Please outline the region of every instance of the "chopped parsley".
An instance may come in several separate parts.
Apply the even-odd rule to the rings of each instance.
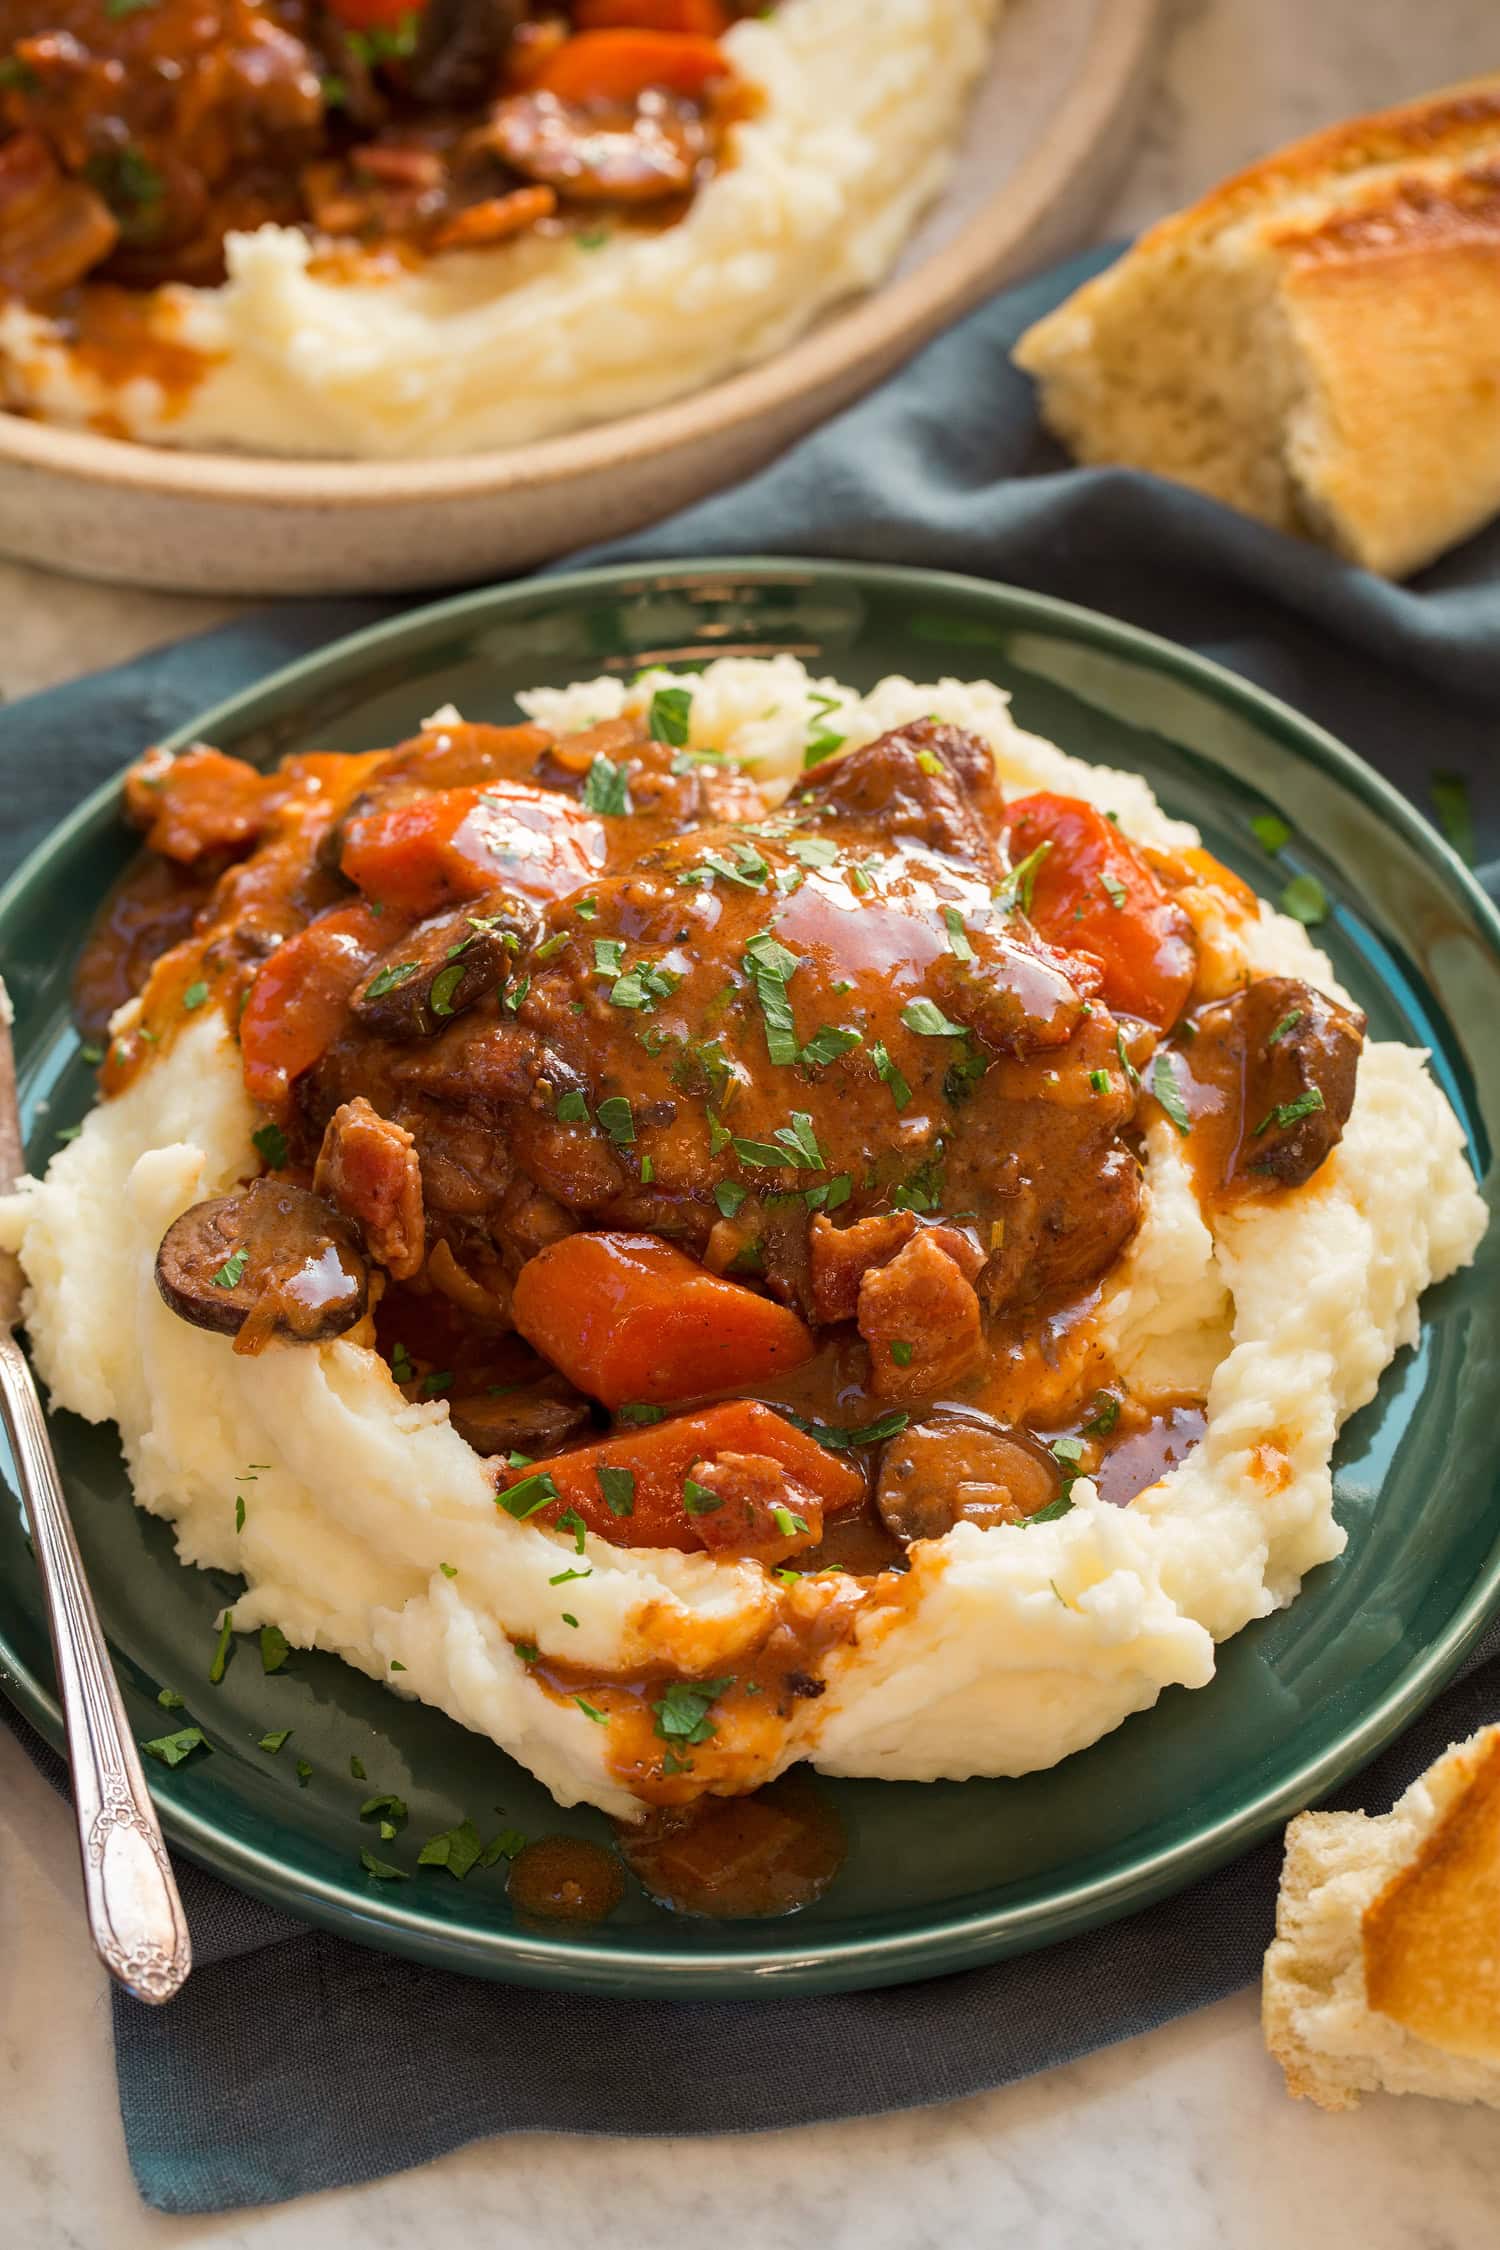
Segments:
[[[802,1046],[799,1059],[803,1065],[823,1068],[862,1043],[862,1034],[853,1028],[834,1026],[823,1026]]]
[[[513,1859],[526,1847],[527,1839],[524,1832],[513,1828],[500,1831],[482,1850],[479,1863],[484,1869],[492,1866],[502,1857]]]
[[[636,1475],[631,1470],[609,1465],[600,1465],[595,1472],[603,1498],[612,1515],[623,1519],[634,1515]]]
[[[1192,1131],[1191,1119],[1168,1054],[1164,1050],[1156,1055],[1150,1090],[1178,1133],[1185,1137]]]
[[[804,1518],[784,1505],[776,1505],[771,1508],[772,1519],[779,1533],[785,1538],[807,1533],[810,1528]]]
[[[953,906],[944,906],[942,916],[948,935],[948,946],[955,958],[963,962],[972,962],[975,958],[974,950],[969,938],[959,909]]]
[[[616,1147],[634,1146],[636,1136],[632,1109],[628,1098],[621,1096],[611,1096],[599,1104],[596,1111],[596,1120]]]
[[[627,770],[600,753],[595,756],[586,775],[583,793],[583,804],[588,811],[603,815],[625,816],[633,812]]]
[[[237,1287],[243,1278],[248,1264],[248,1251],[242,1247],[231,1254],[211,1277],[211,1285],[227,1290]]]
[[[742,1164],[755,1169],[770,1169],[787,1167],[796,1161],[783,1149],[770,1144],[735,1137],[732,1144],[737,1158]]]
[[[306,1759],[298,1759],[296,1766],[296,1776],[299,1787],[307,1787],[314,1771],[311,1765]]]
[[[690,887],[703,881],[701,870],[707,870],[740,887],[755,891],[763,889],[771,874],[769,866],[755,845],[745,842],[736,846],[736,857],[732,861],[726,854],[711,850],[703,852],[698,868],[690,870],[680,879]]]
[[[1254,1137],[1259,1137],[1271,1129],[1283,1130],[1289,1128],[1308,1116],[1323,1110],[1326,1104],[1321,1087],[1313,1086],[1292,1100],[1274,1107],[1254,1129]]]
[[[1114,1393],[1104,1390],[1095,1393],[1093,1416],[1082,1426],[1084,1435],[1105,1437],[1112,1433],[1119,1420],[1122,1400]]]
[[[480,1838],[472,1820],[466,1819],[456,1827],[433,1836],[423,1843],[418,1854],[418,1865],[444,1867],[456,1879],[463,1880],[481,1858],[483,1849]]]
[[[1252,832],[1265,851],[1273,856],[1279,853],[1291,839],[1293,830],[1279,815],[1271,814],[1254,816],[1250,823]]]
[[[255,1130],[251,1137],[253,1145],[269,1169],[276,1170],[285,1165],[288,1153],[288,1142],[283,1129],[277,1124],[269,1123]]]
[[[1282,1017],[1267,1036],[1266,1044],[1267,1050],[1277,1045],[1294,1030],[1304,1019],[1305,1011],[1298,1007]]]
[[[360,1865],[369,1876],[379,1881],[404,1880],[410,1879],[406,1872],[379,1858],[366,1848],[362,1848],[360,1855]]]
[[[839,1451],[881,1442],[899,1433],[908,1426],[911,1417],[904,1411],[890,1411],[869,1424],[853,1428],[822,1424],[784,1411],[784,1418],[829,1450]]]
[[[1067,1485],[1053,1502],[1025,1518],[1023,1528],[1057,1520],[1071,1511],[1074,1505],[1071,1495],[1071,1486]]]
[[[655,1715],[655,1733],[663,1740],[699,1744],[712,1738],[718,1732],[708,1714],[717,1697],[734,1684],[733,1675],[697,1683],[678,1681],[671,1683],[649,1707]]]
[[[576,1695],[573,1699],[580,1710],[586,1717],[596,1724],[605,1725],[609,1723],[608,1714],[581,1695]]]
[[[205,980],[197,979],[184,990],[182,1004],[184,1009],[191,1012],[200,1009],[208,999],[210,987]]]
[[[792,837],[785,840],[785,850],[806,869],[826,868],[835,864],[839,855],[839,847],[834,840],[823,837]]]
[[[439,1565],[441,1573],[450,1580],[458,1575],[457,1567],[443,1560]]]
[[[616,1411],[616,1421],[626,1425],[643,1426],[657,1423],[665,1418],[665,1409],[659,1405],[640,1403],[627,1403],[620,1406]]]
[[[890,1090],[894,1104],[898,1112],[904,1110],[912,1098],[910,1086],[900,1069],[892,1060],[884,1042],[876,1042],[872,1051],[878,1077]]]
[[[366,1769],[362,1761],[357,1755],[351,1754],[349,1762],[350,1777],[357,1780],[363,1780],[367,1778]]]
[[[890,1347],[891,1358],[896,1365],[905,1368],[912,1363],[914,1348],[910,1341],[899,1339],[892,1341]]]
[[[429,1398],[441,1395],[450,1388],[454,1380],[452,1370],[436,1370],[428,1373],[422,1379],[420,1390],[422,1398]]]
[[[378,973],[367,987],[365,997],[369,999],[378,999],[408,982],[419,973],[420,964],[414,960],[391,965]]]
[[[163,1687],[157,1694],[156,1700],[160,1708],[168,1711],[184,1708],[184,1699],[178,1691],[169,1687]]]
[[[624,970],[625,945],[622,940],[602,938],[594,938],[593,949],[595,974],[617,976]]]
[[[804,771],[813,769],[843,748],[847,738],[844,734],[837,733],[820,726],[810,736],[804,750],[803,763]]]
[[[570,1532],[574,1536],[576,1553],[581,1557],[585,1552],[585,1547],[587,1527],[576,1509],[569,1507],[556,1520],[557,1528]]]
[[[1113,873],[1105,872],[1101,874],[1101,885],[1112,907],[1117,910],[1123,910],[1127,903],[1128,893],[1125,885]]]
[[[683,1492],[685,1512],[690,1515],[703,1515],[719,1511],[725,1504],[722,1496],[688,1476],[684,1481]]]
[[[495,1502],[519,1521],[523,1521],[560,1497],[554,1478],[546,1470],[538,1470],[497,1493]]]
[[[749,1191],[740,1183],[729,1181],[717,1183],[714,1190],[715,1202],[722,1216],[731,1220],[735,1218],[746,1200]]]
[[[1294,876],[1281,892],[1278,902],[1280,909],[1305,926],[1313,926],[1325,920],[1329,912],[1329,902],[1323,884],[1314,874],[1303,872]]]
[[[1474,818],[1465,777],[1455,772],[1439,772],[1432,776],[1430,784],[1431,797],[1445,838],[1465,864],[1473,867],[1476,855],[1476,842]]]
[[[1116,1026],[1116,1049],[1129,1086],[1133,1091],[1139,1089],[1141,1082],[1140,1075],[1131,1058],[1126,1043],[1123,1028]]]
[[[269,1675],[279,1671],[284,1665],[289,1653],[289,1644],[281,1630],[275,1624],[262,1627],[259,1636],[259,1647],[263,1673]]]
[[[221,1623],[214,1655],[208,1673],[209,1684],[217,1685],[222,1683],[229,1658],[234,1630],[230,1616],[226,1615]]]
[[[1090,1071],[1089,1076],[1090,1087],[1095,1094],[1102,1095],[1109,1093],[1111,1081],[1107,1069],[1097,1068]]]
[[[393,1347],[391,1362],[392,1375],[397,1384],[404,1386],[415,1380],[415,1371],[405,1344],[398,1340]]]
[[[144,1751],[170,1768],[175,1768],[200,1747],[208,1748],[204,1732],[198,1726],[189,1726],[174,1733],[143,1742],[141,1746]]]
[[[388,1829],[391,1836],[408,1821],[408,1807],[406,1801],[396,1794],[381,1793],[367,1797],[361,1804],[358,1817],[362,1821],[373,1820],[379,1822],[383,1835]]]
[[[1029,915],[1032,906],[1036,879],[1041,867],[1053,848],[1052,839],[1046,839],[1014,866],[992,895],[995,904],[1007,913],[1017,911]]]
[[[289,1727],[269,1732],[259,1738],[257,1748],[272,1754],[279,1753],[293,1732]]]
[[[246,1507],[244,1495],[238,1494],[235,1501],[235,1528],[237,1535],[243,1531],[246,1518]]]
[[[693,698],[692,691],[683,687],[660,688],[654,693],[649,707],[648,724],[652,738],[673,748],[682,749],[688,744]]]
[[[572,1090],[559,1097],[553,1109],[556,1120],[564,1123],[587,1122],[589,1113],[585,1096],[581,1091]]]
[[[454,963],[439,972],[434,978],[429,989],[429,1001],[433,1015],[444,1018],[452,1016],[454,1012],[454,999],[464,974],[462,963]]]
[[[579,1569],[570,1567],[561,1572],[549,1577],[548,1584],[553,1587],[576,1581],[588,1579],[593,1575],[591,1568]]]
[[[948,1036],[967,1037],[967,1027],[952,1021],[928,998],[920,997],[910,1002],[903,1008],[900,1020],[905,1027],[920,1036],[933,1037]]]
[[[788,1065],[798,1061],[799,1049],[788,989],[789,980],[799,965],[799,958],[778,942],[769,930],[755,934],[747,943],[743,965],[754,986],[764,1019],[768,1055],[773,1065]]]

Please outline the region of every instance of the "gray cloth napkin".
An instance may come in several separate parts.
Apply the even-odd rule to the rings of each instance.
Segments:
[[[880,1993],[675,2005],[498,1987],[403,1963],[307,1928],[186,1864],[180,1869],[198,1965],[185,1993],[163,2012],[114,1997],[120,2098],[130,2159],[143,2197],[167,2212],[215,2211],[378,2177],[488,2134],[525,2130],[640,2135],[746,2132],[944,2101],[1007,2082],[1140,2032],[1243,1986],[1255,1976],[1271,1930],[1280,1845],[1274,1842],[1136,1918],[995,1967]],[[926,350],[902,375],[747,484],[587,561],[755,552],[809,554],[943,566],[1057,593],[1167,634],[1251,677],[1331,727],[1427,809],[1435,773],[1466,777],[1482,858],[1500,859],[1493,709],[1500,690],[1500,526],[1405,588],[1393,588],[1177,489],[1134,474],[1071,470],[1039,430],[1029,387],[1007,363],[1014,337],[1106,258],[1099,252],[1002,296]],[[0,790],[11,812],[4,858],[17,857],[81,796],[148,741],[273,667],[383,613],[381,604],[343,602],[282,608],[0,712]],[[1500,1628],[1492,1630],[1456,1684],[1335,1803],[1381,1811],[1447,1743],[1500,1716]],[[15,1720],[40,1766],[62,1785],[62,1764]]]

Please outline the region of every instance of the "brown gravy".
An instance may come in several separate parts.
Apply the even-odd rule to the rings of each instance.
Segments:
[[[143,853],[114,885],[95,916],[75,968],[72,993],[74,1016],[85,1038],[102,1041],[114,1011],[143,988],[156,959],[190,935],[197,916],[213,888],[213,876],[189,870],[156,855]]]
[[[812,1782],[800,1774],[789,1774],[748,1797],[703,1797],[691,1806],[654,1811],[642,1825],[618,1824],[619,1848],[631,1871],[655,1902],[676,1912],[721,1920],[784,1916],[801,1910],[823,1895],[840,1870],[846,1853],[846,1835],[837,1814]]]
[[[1186,1458],[1201,1439],[1207,1426],[1204,1406],[1194,1401],[1165,1406],[1144,1427],[1128,1432],[1101,1457],[1095,1476],[1100,1498],[1114,1506],[1126,1506]]]
[[[519,1917],[527,1921],[593,1924],[605,1920],[619,1904],[624,1894],[624,1875],[617,1858],[605,1848],[581,1838],[561,1834],[540,1839],[525,1846],[510,1864],[506,1892]]]

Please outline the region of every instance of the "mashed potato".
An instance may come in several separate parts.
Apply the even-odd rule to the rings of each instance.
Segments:
[[[863,1599],[853,1635],[821,1661],[825,1692],[719,1751],[740,1757],[738,1787],[806,1758],[826,1772],[914,1779],[1020,1773],[1055,1762],[1153,1703],[1166,1685],[1202,1686],[1214,1673],[1214,1644],[1293,1598],[1305,1573],[1345,1544],[1332,1512],[1331,1451],[1340,1423],[1373,1395],[1382,1369],[1417,1333],[1420,1291],[1470,1259],[1486,1224],[1456,1120],[1413,1049],[1367,1046],[1345,1138],[1306,1187],[1204,1215],[1176,1133],[1163,1118],[1148,1130],[1144,1221],[1104,1287],[1096,1338],[1126,1383],[1207,1396],[1207,1433],[1193,1452],[1127,1509],[1108,1505],[1081,1479],[1070,1512],[1051,1521],[984,1531],[969,1523],[912,1550],[912,1570]],[[561,1596],[550,1584],[573,1540],[497,1511],[484,1465],[450,1427],[446,1403],[408,1404],[373,1349],[353,1338],[247,1356],[169,1313],[153,1285],[156,1245],[173,1217],[256,1168],[235,1046],[205,1011],[57,1154],[46,1177],[0,1205],[0,1240],[22,1255],[32,1347],[57,1404],[119,1426],[136,1500],[173,1522],[184,1561],[245,1574],[234,1625],[278,1624],[295,1645],[322,1647],[489,1736],[536,1773],[561,1801],[640,1811],[610,1765],[610,1728],[536,1682],[512,1645],[605,1674],[656,1662],[699,1676],[732,1669],[778,1617],[849,1597],[853,1581],[778,1581],[756,1563],[587,1541],[584,1569]],[[692,743],[742,757],[761,780],[791,785],[813,721],[860,743],[930,713],[987,739],[1008,792],[1050,787],[1095,800],[1142,842],[1183,849],[1197,835],[1164,815],[1140,777],[1084,764],[1018,729],[994,686],[886,680],[864,697],[782,659],[717,661],[694,683]],[[1234,968],[1305,976],[1337,994],[1333,972],[1301,927],[1266,908],[1218,940]],[[628,685],[615,678],[523,697],[532,715],[561,730],[644,709],[663,674]],[[241,1531],[235,1533],[235,1478],[259,1465]]]
[[[832,305],[881,281],[950,168],[965,102],[983,65],[1002,0],[787,0],[768,19],[739,21],[725,41],[743,78],[764,95],[760,114],[739,128],[735,160],[707,185],[680,224],[654,233],[614,229],[606,242],[538,236],[499,250],[447,255],[399,277],[353,282],[317,271],[314,248],[298,230],[270,226],[228,237],[228,281],[216,289],[169,288],[159,293],[160,334],[211,356],[212,367],[186,395],[170,396],[147,374],[111,388],[69,352],[55,323],[16,304],[0,312],[0,370],[10,404],[72,424],[106,417],[131,437],[176,445],[324,456],[432,456],[516,445],[658,405],[777,352]]]

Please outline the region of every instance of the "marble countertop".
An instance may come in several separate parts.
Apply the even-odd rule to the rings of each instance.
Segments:
[[[1260,2043],[1255,1996],[1248,1994],[1034,2081],[936,2110],[749,2139],[673,2142],[524,2138],[483,2143],[409,2175],[263,2212],[171,2221],[141,2209],[128,2176],[117,2113],[105,1985],[82,1939],[70,1818],[9,1737],[0,1733],[0,2209],[0,2233],[35,2250],[355,2250],[458,2238],[547,2250],[607,2241],[613,2250],[651,2250],[674,2235],[737,2250],[802,2250],[812,2240],[870,2250],[945,2250],[949,2241],[1058,2250],[1109,2240],[1115,2250],[1252,2250],[1316,2242],[1321,2250],[1472,2250],[1496,2238],[1500,2191],[1500,2135],[1493,2112],[1382,2097],[1336,2119],[1288,2101]],[[1199,192],[1225,171],[1298,132],[1497,64],[1494,0],[1174,0],[1159,86],[1139,148],[1100,235],[1121,234]],[[221,621],[235,605],[75,584],[0,562],[0,691],[9,698],[91,667]]]

